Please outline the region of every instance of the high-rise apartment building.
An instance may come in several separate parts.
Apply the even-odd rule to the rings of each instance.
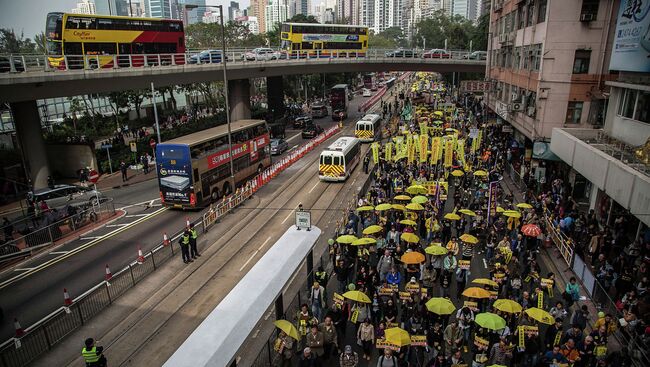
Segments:
[[[171,6],[173,17],[178,19],[182,19],[185,25],[198,23],[203,21],[204,14],[207,10],[208,12],[212,11],[208,8],[206,8],[206,0],[173,0]],[[199,7],[185,10],[184,7],[186,5],[195,5]],[[187,19],[183,18],[187,17]]]
[[[374,33],[382,33],[385,29],[393,27],[402,27],[403,23],[402,17],[404,12],[403,5],[405,0],[375,0],[374,9],[374,23],[371,27]]]
[[[259,27],[259,31],[262,33],[266,32],[266,7],[268,4],[268,0],[251,0],[249,9],[250,10],[248,15],[257,18],[258,25]]]
[[[78,2],[76,7],[71,10],[72,13],[77,14],[96,14],[95,5],[94,1],[88,0],[80,0],[80,2]]]
[[[228,21],[235,21],[236,19],[237,18],[241,16],[241,12],[239,6],[239,2],[235,1],[230,1],[230,5],[228,7]]]
[[[288,18],[288,6],[285,0],[271,0],[266,7],[265,15],[266,21],[266,32],[272,30],[276,23],[280,23],[285,22]]]
[[[156,18],[171,19],[178,19],[178,5],[177,1],[173,0],[145,0],[145,12],[148,17]]]
[[[477,19],[479,14],[478,4],[478,0],[453,0],[451,3],[451,15],[459,15],[473,21]]]
[[[105,15],[113,15],[128,16],[129,14],[128,4],[127,0],[95,0],[95,13]]]
[[[247,27],[252,34],[259,34],[260,32],[259,24],[257,18],[253,16],[243,16],[238,18],[237,17],[236,21],[241,23]]]

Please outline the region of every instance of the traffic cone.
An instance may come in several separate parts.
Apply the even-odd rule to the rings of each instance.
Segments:
[[[17,318],[14,318],[14,324],[15,332],[15,336],[19,338],[23,336],[25,334],[24,330],[20,324]]]
[[[64,288],[64,305],[66,306],[70,306],[72,303],[72,301],[68,292],[66,288]]]
[[[106,264],[105,269],[105,281],[110,281],[112,278],[112,274],[108,265],[109,264]]]
[[[137,260],[138,264],[142,264],[144,261],[144,257],[142,252],[141,247],[138,247],[138,256]]]
[[[169,245],[170,242],[166,233],[165,231],[163,234],[163,245],[165,246]]]

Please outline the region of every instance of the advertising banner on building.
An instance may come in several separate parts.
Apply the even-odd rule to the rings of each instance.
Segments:
[[[470,80],[464,80],[460,82],[460,93],[470,92],[474,93],[475,92],[485,92],[490,90],[490,81]]]
[[[619,9],[617,19],[616,29],[610,62],[610,70],[628,71],[635,72],[650,72],[650,0],[622,0]]]

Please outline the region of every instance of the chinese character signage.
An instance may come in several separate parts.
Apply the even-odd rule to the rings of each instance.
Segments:
[[[463,80],[460,84],[460,89],[461,93],[470,92],[485,92],[490,90],[490,81],[468,80]]]
[[[622,0],[619,9],[617,19],[616,29],[610,62],[610,70],[628,71],[635,72],[650,72],[650,0]]]

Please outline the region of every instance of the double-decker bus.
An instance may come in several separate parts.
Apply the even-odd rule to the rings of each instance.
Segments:
[[[161,198],[163,205],[178,208],[197,208],[212,200],[216,200],[232,192],[236,184],[263,170],[271,164],[270,139],[264,120],[240,120],[231,123],[234,178],[231,177],[227,125],[218,126],[167,141],[156,146],[156,164]]]
[[[288,53],[290,58],[319,57],[329,58],[332,57],[357,57],[366,55],[368,44],[368,27],[355,25],[320,24],[301,23],[283,23],[281,27],[281,48]]]
[[[333,110],[343,110],[347,111],[349,100],[349,89],[347,84],[337,84],[332,87],[330,91],[330,105]]]
[[[319,179],[325,181],[345,181],[360,161],[361,148],[359,139],[353,137],[345,136],[338,139],[324,150],[321,152],[319,164]]]
[[[375,85],[375,76],[372,74],[367,74],[363,75],[363,82],[364,88],[368,89],[375,90],[377,89]]]
[[[184,59],[183,54],[185,50],[184,31],[182,21],[178,20],[150,18],[135,18],[123,16],[113,16],[57,13],[48,13],[46,23],[46,33],[48,61],[53,68],[92,68],[114,67],[115,62],[121,67],[163,64],[184,64]]]
[[[366,114],[363,118],[356,122],[355,129],[355,136],[362,142],[371,142],[380,140],[381,132],[381,116],[377,114]]]

